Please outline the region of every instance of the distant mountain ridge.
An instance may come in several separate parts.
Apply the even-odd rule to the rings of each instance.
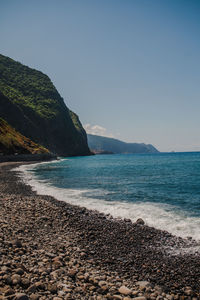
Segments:
[[[91,150],[92,151],[97,152],[102,151],[106,151],[116,153],[157,153],[159,152],[154,146],[150,144],[138,143],[128,143],[112,138],[99,136],[95,135],[87,134],[88,140],[88,144]]]
[[[56,155],[63,156],[90,155],[90,151],[88,147],[86,133],[81,124],[77,115],[70,111],[65,104],[63,99],[58,92],[48,76],[41,72],[28,67],[6,56],[0,55],[0,116],[19,132],[34,142],[43,146]]]

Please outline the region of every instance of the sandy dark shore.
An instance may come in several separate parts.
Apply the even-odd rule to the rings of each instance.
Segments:
[[[159,300],[182,299],[200,299],[200,252],[191,251],[199,244],[191,239],[184,239],[173,236],[167,232],[155,229],[142,224],[133,223],[129,220],[118,220],[100,213],[71,205],[57,200],[49,196],[40,196],[35,193],[18,178],[17,172],[9,170],[19,164],[16,163],[1,163],[0,168],[0,299],[16,299],[20,300],[33,299],[52,299],[56,300],[65,299],[134,299],[139,300],[154,299]]]

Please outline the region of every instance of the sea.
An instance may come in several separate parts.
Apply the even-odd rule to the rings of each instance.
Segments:
[[[72,204],[77,205],[108,214],[118,218],[123,218],[130,219],[135,222],[138,218],[142,218],[147,225],[160,229],[165,230],[175,235],[180,236],[185,238],[190,237],[200,241],[200,152],[193,152],[191,153],[167,153],[145,154],[116,154],[63,158],[59,160],[50,162],[45,162],[29,165],[23,165],[18,168],[19,173],[23,180],[28,184],[39,194],[51,195],[58,199]]]

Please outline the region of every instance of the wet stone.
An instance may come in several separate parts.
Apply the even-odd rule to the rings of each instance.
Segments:
[[[136,224],[143,225],[145,224],[144,220],[140,218],[138,220],[137,218]]]

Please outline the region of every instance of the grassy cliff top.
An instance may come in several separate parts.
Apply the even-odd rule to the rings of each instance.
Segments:
[[[0,54],[0,89],[3,94],[10,99],[15,103],[21,106],[27,106],[33,110],[42,117],[47,118],[51,118],[57,115],[60,105],[63,100],[59,94],[51,81],[48,76],[39,71],[30,68],[8,57],[4,56]]]
[[[27,138],[18,132],[12,127],[4,120],[0,117],[0,153],[7,154],[16,154],[14,153],[23,154],[36,154],[49,153],[49,151],[45,148],[33,142],[28,138]]]

